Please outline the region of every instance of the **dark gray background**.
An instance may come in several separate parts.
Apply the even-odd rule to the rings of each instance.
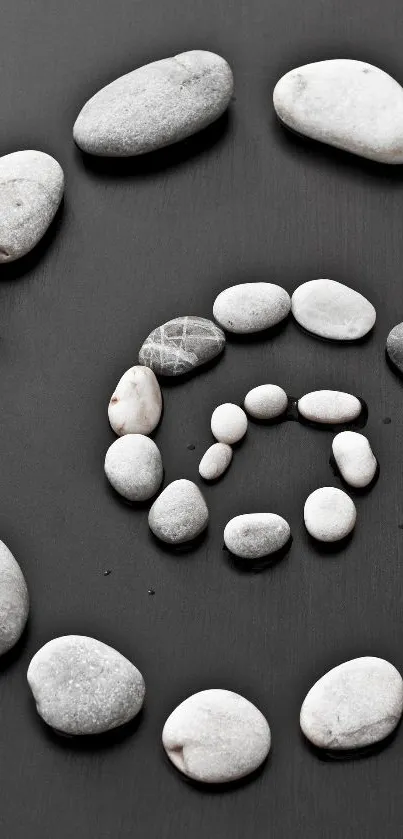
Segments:
[[[16,653],[0,662],[0,828],[3,839],[87,839],[290,838],[347,839],[398,839],[403,815],[403,734],[377,755],[357,761],[325,762],[311,752],[299,734],[299,705],[313,682],[331,667],[355,655],[380,655],[403,670],[402,559],[402,384],[384,361],[384,342],[389,329],[403,318],[403,167],[382,167],[288,136],[274,120],[270,96],[277,78],[296,65],[325,58],[350,57],[371,61],[403,82],[403,5],[396,0],[358,2],[350,0],[213,0],[74,0],[56,4],[47,0],[3,0],[1,14],[0,85],[1,154],[32,147],[54,154],[66,172],[65,206],[42,245],[23,261],[0,269],[0,535],[24,568],[33,601],[29,629]],[[165,415],[155,438],[162,450],[167,482],[179,477],[196,478],[199,459],[209,443],[210,411],[221,401],[241,402],[248,388],[265,381],[278,383],[294,396],[324,386],[362,395],[369,405],[368,433],[382,469],[374,491],[356,499],[359,521],[348,548],[332,556],[310,545],[301,520],[306,496],[319,485],[339,484],[328,464],[332,434],[288,423],[269,428],[252,426],[224,481],[204,491],[212,513],[208,537],[194,553],[176,557],[150,540],[145,510],[131,510],[110,493],[103,477],[103,454],[114,438],[107,421],[107,403],[119,376],[136,361],[139,344],[154,326],[178,314],[210,315],[215,294],[228,285],[251,280],[277,281],[291,292],[301,281],[330,276],[364,292],[378,309],[375,332],[364,344],[338,346],[317,341],[289,322],[276,336],[248,342],[229,340],[224,358],[213,369],[164,389]],[[100,86],[143,63],[196,47],[225,55],[234,69],[236,94],[228,116],[206,134],[155,157],[121,165],[84,160],[72,142],[71,128],[80,107]],[[89,745],[52,736],[37,716],[25,681],[31,655],[51,637],[83,632],[109,643],[131,658],[144,674],[149,693],[138,729]],[[259,777],[230,791],[195,789],[167,763],[159,743],[167,714],[188,694],[219,685],[245,694],[266,714],[274,734],[272,755]],[[260,574],[239,573],[222,550],[222,527],[233,514],[257,510],[277,511],[289,520],[295,540],[287,559]]]

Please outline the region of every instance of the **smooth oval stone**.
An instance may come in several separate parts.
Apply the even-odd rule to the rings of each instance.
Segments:
[[[163,468],[161,455],[157,446],[149,437],[139,434],[126,434],[111,445],[106,454],[104,467],[106,476],[111,484],[118,493],[130,501],[140,502],[151,498],[157,491],[162,483],[163,475]]]
[[[64,176],[62,168],[54,158],[40,151],[28,150],[11,153],[0,158],[0,263],[7,263],[22,257],[34,248],[46,232],[54,217],[62,199],[64,187]]]
[[[243,697],[231,691],[219,689],[209,689],[192,695],[179,705],[168,718],[163,729],[162,738],[164,748],[172,763],[185,775],[199,782],[212,783],[230,782],[248,775],[260,766],[269,753],[271,742],[270,728],[264,716],[253,704]]]
[[[218,442],[209,447],[201,459],[199,466],[199,473],[203,479],[210,481],[215,480],[223,475],[231,462],[233,454],[231,447],[227,444]]]
[[[283,548],[290,538],[290,528],[286,520],[278,515],[270,513],[256,513],[239,515],[228,522],[224,530],[224,541],[227,548],[236,556],[248,559],[256,559],[266,556]]]
[[[403,162],[403,91],[400,85],[389,75],[371,64],[349,59],[334,59],[313,63],[293,69],[279,80],[273,94],[274,107],[280,120],[289,128],[316,140],[378,162],[396,164]]]
[[[204,128],[221,116],[227,108],[233,92],[233,75],[228,63],[221,57],[211,52],[195,50],[148,64],[119,78],[96,93],[84,106],[75,123],[73,131],[75,142],[85,152],[95,155],[124,157],[142,154],[156,150],[186,138]]]
[[[145,693],[144,679],[138,669],[126,658],[108,645],[89,637],[78,635],[57,637],[44,645],[33,657],[28,668],[27,679],[35,700],[38,713],[48,725],[60,732],[70,735],[93,735],[113,729],[128,722],[137,715],[143,704]]]
[[[216,408],[212,414],[211,423],[211,430],[215,438],[220,442],[231,445],[242,439],[246,432],[248,422],[245,412],[238,406],[232,403],[224,403]]]
[[[188,372],[210,361],[223,351],[225,344],[225,336],[221,329],[208,319],[192,316],[183,316],[169,321],[153,330],[141,347],[139,354],[139,364],[148,366],[157,374],[168,376],[177,376]]]
[[[162,397],[160,388],[154,372],[147,367],[140,365],[131,368],[122,376],[111,398],[108,409],[109,421],[113,429],[119,436],[127,434],[149,434],[155,429],[159,422],[162,410]]]
[[[376,311],[372,304],[361,294],[341,283],[327,279],[319,279],[304,283],[295,290],[291,302],[293,315],[299,324],[312,333],[331,340],[357,340],[366,335],[374,326],[376,318]]]
[[[356,508],[351,498],[342,490],[332,487],[322,487],[311,493],[305,502],[304,511],[304,519],[306,527],[311,536],[320,541],[327,542],[333,542],[344,538],[353,530],[356,520]]]
[[[186,479],[180,479],[172,482],[166,487],[153,504],[149,512],[149,526],[155,536],[167,543],[177,544],[189,541],[196,538],[207,527],[209,515],[206,503],[200,490],[195,483]]]
[[[6,653],[14,646],[21,636],[27,621],[29,610],[29,598],[27,586],[21,568],[10,551],[4,543],[0,540],[0,655]]]
[[[291,303],[288,293],[281,287],[275,284],[263,282],[254,282],[236,285],[226,289],[217,296],[213,306],[213,315],[222,328],[230,332],[242,334],[253,333],[272,327],[284,319],[290,311]]]
[[[395,729],[401,717],[403,709],[403,683],[401,675],[394,666],[387,661],[376,657],[361,657],[344,663],[332,669],[316,682],[307,695],[301,708],[300,723],[304,734],[316,747],[337,750],[362,748],[381,741]]]
[[[334,458],[342,476],[347,483],[353,487],[360,488],[368,486],[375,476],[377,469],[377,461],[373,453],[368,440],[365,436],[359,433],[350,431],[343,431],[335,436],[332,445],[332,449]]]
[[[249,391],[246,396],[244,402],[244,406],[249,415],[256,419],[263,420],[273,419],[284,413],[288,405],[288,399],[287,395],[283,389],[275,385],[265,384],[256,387]]]
[[[356,397],[350,394],[342,392],[330,390],[320,390],[304,395],[298,402],[298,411],[307,420],[320,423],[329,424],[346,423],[354,420],[360,415],[362,408],[360,400]]]
[[[400,323],[391,330],[387,338],[386,349],[388,357],[400,372],[403,373],[403,323]]]

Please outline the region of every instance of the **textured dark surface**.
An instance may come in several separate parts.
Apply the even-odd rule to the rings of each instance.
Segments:
[[[403,316],[403,168],[381,167],[287,135],[274,119],[269,98],[276,79],[294,65],[342,55],[375,63],[403,82],[401,39],[403,7],[397,0],[354,2],[238,0],[151,0],[74,0],[56,5],[47,0],[7,0],[2,4],[0,66],[1,154],[31,146],[53,154],[64,167],[67,181],[64,207],[43,246],[23,262],[1,268],[0,325],[1,434],[0,439],[0,534],[23,568],[32,596],[32,617],[17,653],[0,661],[1,758],[0,763],[0,832],[5,839],[133,839],[246,839],[399,839],[403,816],[403,731],[379,754],[357,761],[323,762],[304,744],[298,725],[299,706],[315,678],[353,655],[381,655],[403,670],[402,544],[403,540],[403,385],[383,357],[387,333]],[[241,401],[248,389],[266,380],[279,384],[294,396],[323,387],[359,394],[369,405],[368,435],[380,465],[379,480],[370,493],[355,497],[359,516],[353,538],[339,554],[313,546],[303,528],[303,505],[308,494],[322,484],[341,485],[328,466],[332,433],[288,421],[268,428],[252,424],[223,481],[204,490],[212,513],[208,536],[192,554],[172,554],[149,536],[146,510],[133,510],[112,494],[103,476],[103,456],[113,437],[107,418],[108,400],[121,374],[135,362],[140,344],[154,327],[179,314],[210,316],[216,294],[231,283],[268,279],[288,289],[315,277],[332,277],[360,290],[378,309],[376,330],[360,345],[322,344],[289,321],[272,337],[228,341],[224,356],[209,370],[164,386],[165,412],[155,438],[163,453],[167,482],[179,477],[196,478],[199,459],[210,441],[210,411],[221,401]],[[235,73],[236,96],[229,117],[203,135],[156,157],[123,164],[84,160],[71,141],[71,127],[81,106],[101,85],[145,62],[195,47],[211,49],[227,57]],[[149,693],[137,727],[94,745],[57,738],[37,718],[24,676],[31,656],[49,638],[68,632],[93,635],[129,656],[144,674]],[[166,717],[189,693],[218,686],[243,693],[267,715],[273,734],[273,753],[259,776],[231,791],[199,790],[187,783],[165,759],[159,738]],[[290,552],[280,563],[254,575],[237,570],[222,550],[223,526],[233,515],[258,510],[277,512],[289,520],[294,538]]]

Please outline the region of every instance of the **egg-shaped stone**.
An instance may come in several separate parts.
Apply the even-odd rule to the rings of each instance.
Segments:
[[[291,302],[293,315],[299,324],[307,330],[321,337],[333,340],[350,341],[359,339],[366,335],[374,326],[376,318],[376,311],[372,304],[360,293],[341,283],[327,279],[319,279],[307,282],[298,287],[293,293]]]
[[[353,530],[356,522],[356,508],[351,498],[343,491],[334,487],[321,487],[311,493],[305,503],[304,510],[304,519],[306,527],[311,536],[320,541],[327,542],[334,542],[344,538]]]
[[[220,442],[230,445],[234,444],[242,439],[246,433],[248,422],[245,412],[238,405],[231,403],[224,403],[216,407],[212,415],[211,422],[211,430],[215,438]]]
[[[138,365],[126,371],[121,378],[109,402],[108,411],[109,421],[113,429],[119,436],[127,434],[150,434],[159,423],[162,410],[162,396],[159,384],[153,371],[146,366]]]
[[[244,407],[248,414],[254,418],[260,420],[271,420],[280,416],[286,411],[288,404],[288,397],[284,390],[279,386],[270,384],[265,384],[256,387],[249,391],[246,396],[244,402]]]
[[[196,484],[186,479],[180,479],[172,482],[160,494],[151,507],[148,520],[151,531],[164,542],[171,544],[180,544],[194,539],[201,534],[207,526],[209,517],[208,509],[202,493]]]
[[[291,303],[288,293],[281,287],[275,284],[266,282],[254,282],[240,284],[227,288],[218,295],[213,306],[213,313],[214,317],[221,327],[229,332],[243,334],[253,333],[270,328],[284,319],[290,311]]]
[[[339,391],[327,390],[322,390],[309,393],[300,398],[298,402],[298,411],[301,416],[308,421],[326,424],[336,424],[350,422],[358,418],[362,410],[362,405],[359,399],[353,395]]]
[[[403,323],[395,325],[388,335],[386,345],[386,351],[390,360],[401,373],[403,373]]]
[[[351,486],[357,488],[363,488],[369,485],[374,478],[377,470],[377,461],[373,453],[368,440],[365,435],[351,431],[343,431],[335,436],[332,445],[332,450],[335,461],[340,472],[345,481]]]
[[[161,454],[156,444],[149,437],[139,434],[127,434],[114,442],[109,448],[106,454],[104,468],[107,478],[116,491],[126,499],[133,502],[142,502],[154,496],[162,483],[163,475],[163,468]]]
[[[227,548],[236,556],[247,559],[257,559],[271,554],[283,548],[290,538],[290,527],[286,520],[277,514],[269,513],[251,513],[237,516],[229,521],[224,530],[224,541]]]
[[[152,331],[143,344],[139,353],[139,364],[148,366],[157,374],[167,376],[177,376],[188,372],[212,360],[222,352],[225,346],[225,336],[222,330],[210,320],[196,316],[186,316],[173,319],[158,327]]]
[[[0,655],[9,651],[18,641],[25,627],[29,611],[29,596],[25,578],[18,563],[6,545],[0,541]]]
[[[228,445],[224,443],[217,442],[209,447],[201,459],[199,466],[199,474],[204,480],[211,481],[215,480],[222,476],[227,469],[231,462],[233,454],[232,448]]]

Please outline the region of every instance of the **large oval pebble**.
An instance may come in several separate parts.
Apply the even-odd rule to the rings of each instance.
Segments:
[[[101,733],[127,723],[138,714],[143,704],[145,693],[144,679],[138,669],[126,658],[108,645],[89,637],[77,635],[70,635],[53,639],[41,648],[32,659],[28,669],[27,677],[40,715],[48,725],[61,732],[70,735],[89,735]]]
[[[244,436],[247,430],[248,421],[245,413],[238,405],[231,403],[223,403],[214,410],[211,420],[211,430],[215,438],[220,442],[230,445],[240,441]]]
[[[157,374],[168,376],[177,376],[188,372],[208,362],[221,353],[225,345],[225,336],[221,329],[208,319],[195,316],[185,316],[171,320],[153,330],[143,344],[139,353],[139,364],[148,366]]]
[[[255,282],[236,285],[226,289],[219,294],[214,303],[213,312],[215,318],[222,328],[230,332],[244,334],[257,332],[274,326],[286,317],[290,311],[291,303],[288,293],[281,287],[275,284],[263,282]]]
[[[54,158],[40,151],[28,150],[11,153],[0,158],[0,263],[10,262],[23,256],[33,249],[43,236],[51,223],[61,202],[64,188],[64,177],[62,168]]]
[[[221,57],[211,52],[195,50],[148,64],[117,79],[96,93],[83,107],[74,125],[73,133],[75,141],[82,150],[93,155],[124,157],[143,154],[164,147],[188,137],[212,123],[226,110],[233,92],[233,76],[228,63]]]
[[[293,69],[279,80],[273,94],[274,107],[281,121],[288,127],[311,138],[382,163],[394,164],[403,163],[403,89],[390,75],[372,65],[361,61],[346,59],[332,59],[309,64]]]
[[[387,355],[391,361],[400,372],[403,373],[403,323],[400,323],[393,328],[388,335],[386,346]]]
[[[332,487],[321,487],[310,494],[304,505],[304,519],[306,527],[311,536],[320,541],[327,542],[334,542],[344,538],[353,530],[356,520],[356,508],[351,498],[340,489]]]
[[[222,476],[227,469],[231,462],[233,454],[232,448],[228,445],[224,443],[217,442],[208,448],[201,460],[199,466],[199,474],[204,480],[211,481],[215,480]]]
[[[332,445],[332,450],[335,461],[340,472],[345,481],[351,486],[357,488],[363,488],[369,485],[375,476],[377,469],[377,461],[373,453],[368,440],[365,436],[356,432],[348,431],[343,431],[335,436]]]
[[[376,318],[376,311],[372,304],[362,295],[344,284],[328,279],[319,279],[307,282],[298,287],[292,296],[292,313],[299,324],[312,333],[327,339],[338,340],[357,340],[366,335],[373,328]]]
[[[288,405],[288,397],[284,390],[276,385],[266,384],[255,387],[246,394],[244,402],[244,406],[249,415],[258,420],[270,420],[276,418],[284,413]]]
[[[212,783],[231,782],[248,775],[260,766],[269,753],[271,742],[270,728],[264,716],[253,704],[243,697],[231,691],[219,689],[203,690],[191,696],[179,705],[166,720],[162,735],[163,745],[170,760],[185,775],[199,782]]]
[[[149,525],[154,535],[166,543],[177,544],[192,540],[199,536],[207,526],[209,517],[207,505],[200,490],[195,483],[186,479],[180,479],[174,481],[167,486],[152,505],[149,514]]]
[[[269,513],[240,514],[229,521],[224,530],[224,541],[227,548],[236,556],[248,559],[256,559],[261,558],[277,551],[284,547],[290,538],[290,528],[286,520],[277,514]]]
[[[401,675],[394,666],[387,661],[376,657],[361,657],[344,663],[332,669],[316,682],[306,696],[301,709],[300,722],[303,733],[316,747],[337,750],[362,748],[381,741],[395,729],[401,717],[403,709],[403,683]]]
[[[354,420],[360,415],[362,408],[362,404],[358,398],[350,394],[338,391],[328,390],[322,390],[309,393],[300,398],[298,402],[298,410],[301,416],[307,420],[313,422],[328,424],[336,424],[349,422]]]
[[[104,467],[107,478],[116,491],[129,501],[140,502],[148,499],[155,495],[161,484],[163,477],[163,468],[161,454],[156,444],[149,437],[139,434],[126,434],[111,445],[106,454]]]
[[[160,388],[154,372],[146,366],[139,365],[131,368],[122,376],[111,398],[108,409],[109,421],[113,429],[119,436],[127,434],[150,434],[158,424],[161,416],[162,408],[162,397]]]
[[[9,651],[19,639],[25,627],[29,611],[29,598],[28,591],[24,576],[18,563],[6,545],[0,541],[0,655]]]

